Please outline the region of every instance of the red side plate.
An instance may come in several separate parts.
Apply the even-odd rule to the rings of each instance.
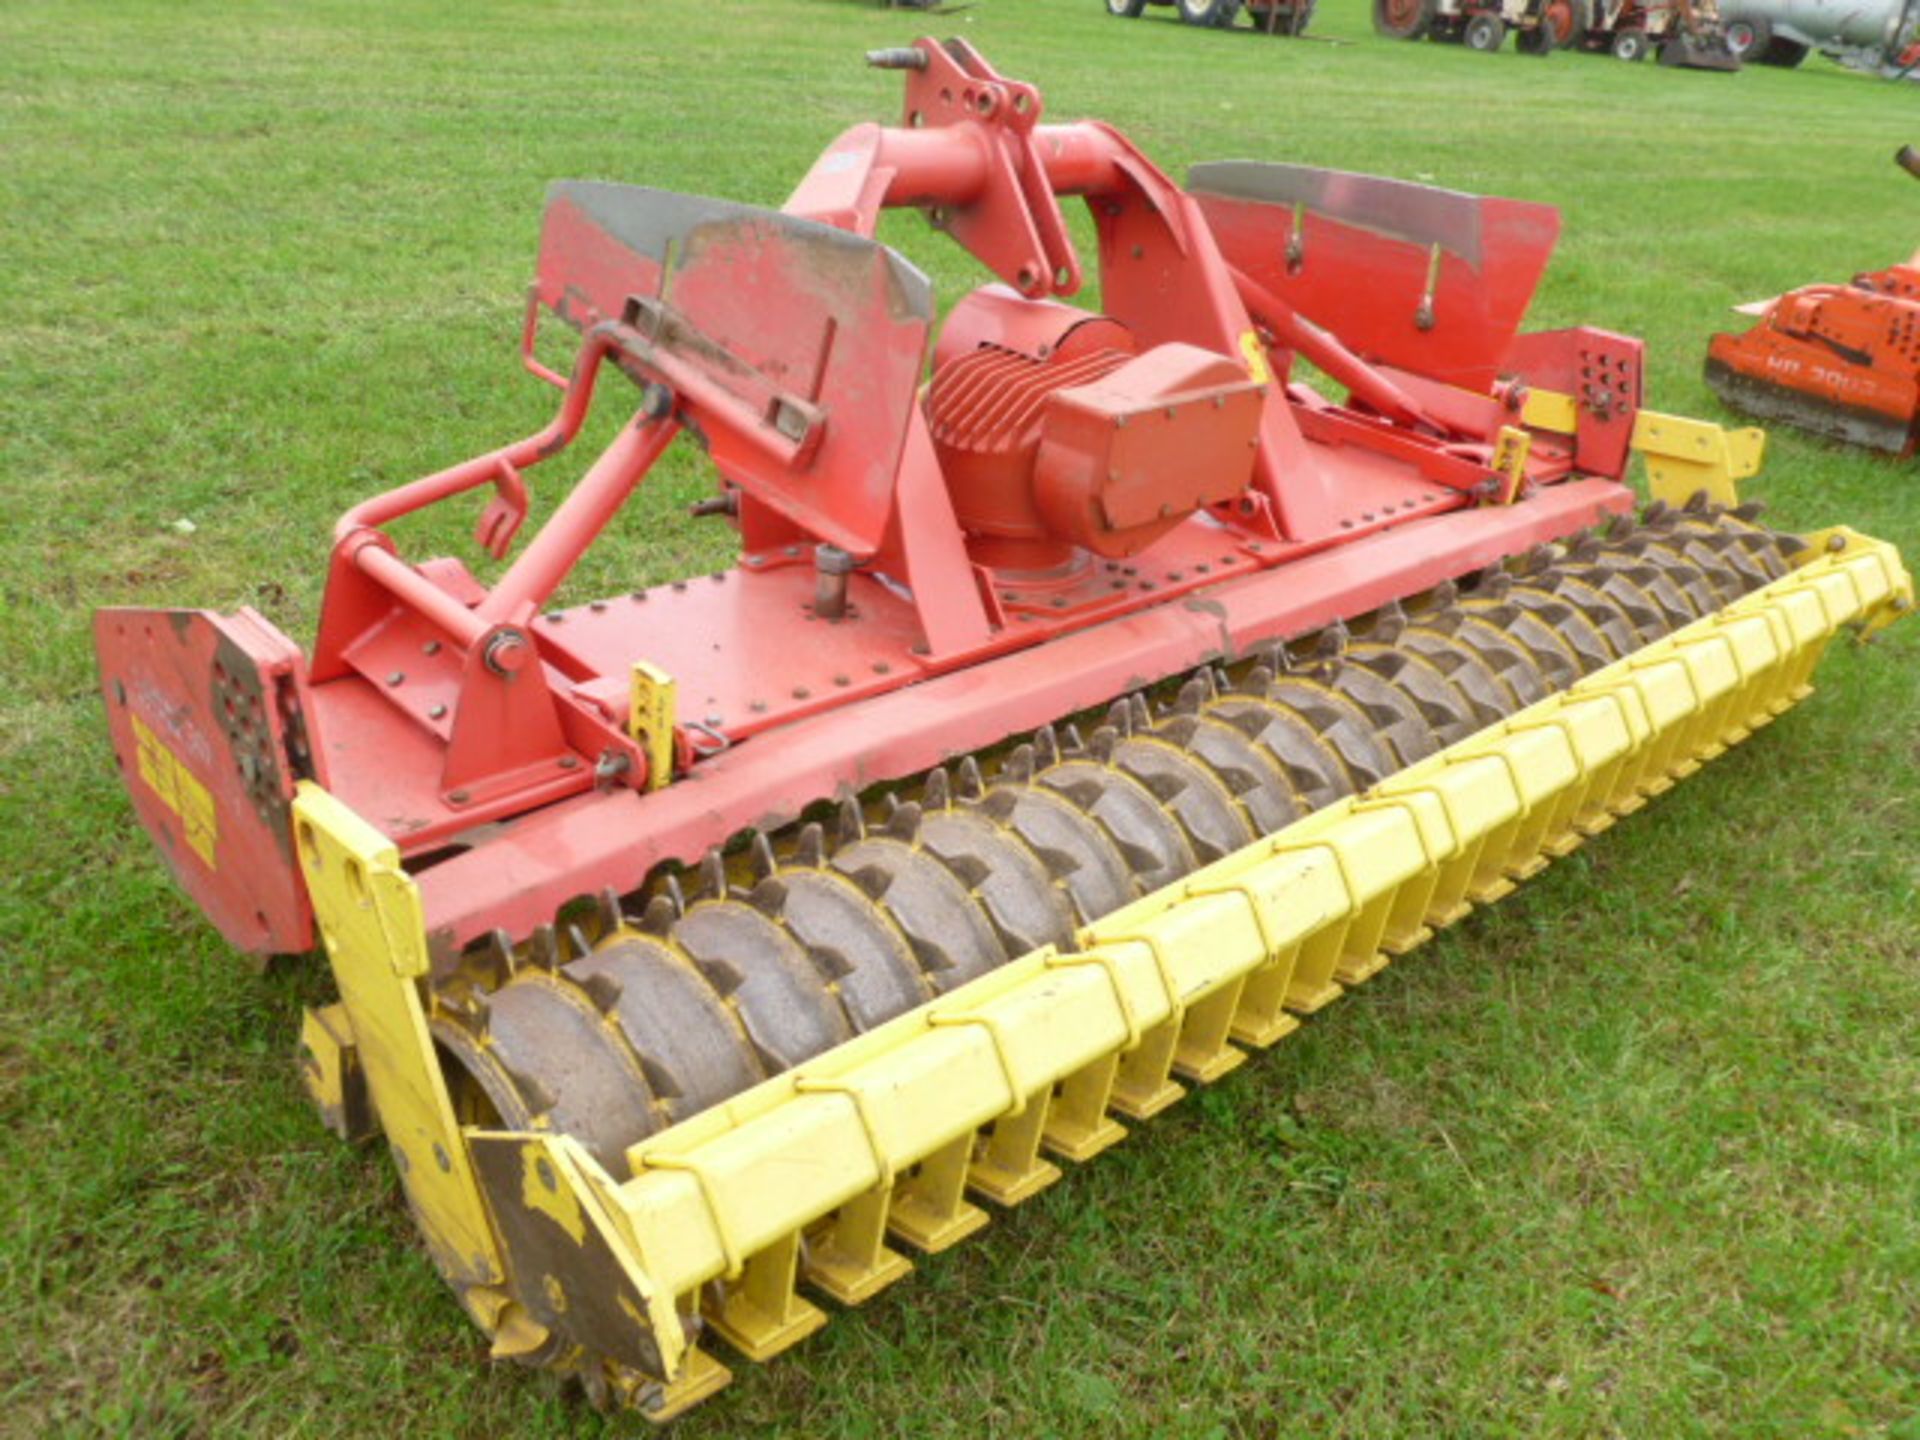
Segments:
[[[111,608],[95,615],[95,643],[115,754],[135,809],[178,881],[236,948],[256,953],[300,952],[313,945],[312,917],[294,850],[290,805],[297,778],[314,774],[303,657],[292,642],[251,608],[225,616],[206,611]]]

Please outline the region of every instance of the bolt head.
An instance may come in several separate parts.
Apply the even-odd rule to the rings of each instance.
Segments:
[[[510,675],[525,667],[530,653],[525,637],[514,631],[503,631],[495,634],[487,643],[484,653],[484,661],[488,668],[498,675]]]

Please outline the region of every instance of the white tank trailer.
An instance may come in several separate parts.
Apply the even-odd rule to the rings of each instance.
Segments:
[[[1896,78],[1920,78],[1920,0],[1722,0],[1720,10],[1729,44],[1743,61],[1791,67],[1800,64],[1810,51],[1818,50],[1844,65]]]

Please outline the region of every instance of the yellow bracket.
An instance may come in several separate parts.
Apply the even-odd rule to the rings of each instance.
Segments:
[[[1736,482],[1759,473],[1763,460],[1767,433],[1757,426],[1730,430],[1716,424],[1642,409],[1637,415],[1630,446],[1647,460],[1650,498],[1675,506],[1683,505],[1695,494],[1704,490],[1709,500],[1729,507],[1739,504]]]
[[[1522,412],[1523,423],[1531,429],[1542,430],[1565,435],[1575,435],[1578,425],[1578,406],[1574,397],[1565,393],[1535,388],[1530,388],[1527,393]]]
[[[305,1009],[300,1044],[301,1080],[328,1129],[345,1141],[358,1141],[372,1134],[375,1127],[361,1064],[344,1004],[337,1003]]]
[[[1525,429],[1503,425],[1498,433],[1490,467],[1503,478],[1502,486],[1495,503],[1511,504],[1518,498],[1526,478],[1526,463],[1530,452],[1531,436]]]
[[[629,735],[642,748],[647,760],[646,790],[663,789],[672,780],[677,702],[676,682],[658,667],[644,661],[635,661],[632,671],[629,722]]]

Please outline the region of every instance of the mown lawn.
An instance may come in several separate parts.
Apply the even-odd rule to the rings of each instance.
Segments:
[[[1678,73],[1565,54],[1540,60],[1374,40],[1359,0],[1327,0],[1309,43],[1109,20],[1095,0],[991,0],[931,21],[848,0],[105,4],[10,0],[0,11],[0,1135],[0,1431],[18,1434],[592,1434],[615,1428],[533,1374],[493,1368],[412,1238],[385,1158],[337,1146],[308,1112],[289,1064],[300,1006],[324,992],[311,965],[253,975],[175,893],[120,797],[93,688],[86,616],[97,603],[256,604],[297,637],[312,633],[330,519],[354,498],[532,428],[549,402],[511,360],[545,182],[560,175],[621,179],[775,204],[840,127],[897,109],[897,80],[861,69],[858,52],[930,29],[971,36],[1004,71],[1042,83],[1054,114],[1119,122],[1175,173],[1196,158],[1278,157],[1536,197],[1564,207],[1566,237],[1533,316],[1646,334],[1660,407],[1718,416],[1697,371],[1729,303],[1891,262],[1920,241],[1920,194],[1887,160],[1912,131],[1914,93],[1810,62],[1802,72]],[[696,1414],[685,1435],[1920,1435],[1920,856],[1919,624],[1829,658],[1821,696],[1698,778],[1020,1211]],[[1920,551],[1920,485],[1910,468],[1777,432],[1760,493],[1786,525],[1848,523]],[[716,560],[719,535],[673,518],[706,479],[684,458],[644,495],[582,585],[649,583]],[[910,217],[889,228],[953,295],[970,271]]]

